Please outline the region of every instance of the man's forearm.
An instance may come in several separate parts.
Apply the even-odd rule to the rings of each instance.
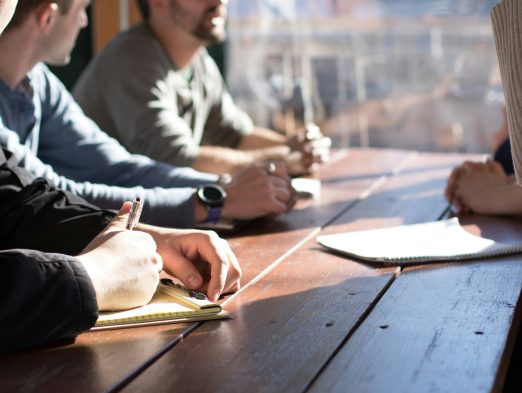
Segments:
[[[201,146],[197,160],[193,163],[193,168],[202,171],[220,174],[228,173],[235,174],[258,162],[273,160],[284,160],[286,156],[290,153],[290,149],[284,145],[278,145],[276,146],[261,148],[250,150],[236,150],[228,148],[208,146]]]
[[[239,150],[250,150],[267,148],[286,144],[288,138],[285,136],[275,131],[268,129],[264,128],[256,127],[251,133],[243,138],[240,143],[238,147]]]
[[[251,165],[254,161],[252,156],[248,153],[229,148],[216,146],[201,146],[199,150],[198,156],[192,167],[199,171],[220,174],[228,173],[232,174]]]

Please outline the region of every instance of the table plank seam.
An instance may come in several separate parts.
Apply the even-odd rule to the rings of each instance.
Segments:
[[[341,350],[351,337],[363,323],[380,301],[381,300],[400,274],[401,272],[400,267],[397,267],[394,274],[371,303],[370,304],[365,311],[353,326],[347,333],[343,340],[339,344],[337,347],[331,354],[322,366],[318,371],[313,377],[305,388],[302,393],[308,392],[322,373],[336,356],[340,350]]]
[[[318,234],[322,228],[318,227],[313,230],[305,237],[300,241],[293,246],[281,256],[257,275],[248,283],[238,291],[231,296],[223,302],[223,306],[228,304],[247,289],[254,285],[267,275],[284,260],[312,238]]]
[[[261,272],[237,292],[222,303],[224,306],[228,304],[247,289],[258,282],[267,275],[284,260],[312,238],[342,215],[370,196],[387,181],[402,170],[407,164],[418,156],[418,152],[412,152],[388,172],[380,177],[364,190],[360,193],[356,199],[332,218],[322,225],[312,230],[309,234],[296,244],[270,265]]]
[[[388,172],[380,177],[359,194],[357,198],[339,213],[319,227],[316,228],[300,241],[293,246],[280,257],[256,276],[247,284],[238,291],[223,302],[222,305],[225,306],[231,302],[242,293],[265,277],[287,258],[331,223],[371,195],[391,178],[398,173],[410,162],[418,156],[418,152],[413,152],[396,165]],[[108,393],[118,392],[156,361],[182,341],[183,338],[187,337],[194,331],[204,323],[201,322],[190,327],[185,331],[181,333],[181,337],[168,344],[160,351],[141,366],[130,373],[106,392]],[[373,308],[396,278],[396,275],[387,284],[369,307],[367,313]],[[344,344],[366,317],[366,312],[355,326],[349,331],[347,336],[336,351]],[[347,154],[346,150],[339,153],[339,159],[343,158]],[[330,359],[322,366],[326,367]],[[397,269],[396,274],[400,274],[400,269]],[[311,381],[313,382],[317,376]]]
[[[237,292],[224,301],[221,305],[225,306],[230,303],[243,292],[260,281],[276,268],[280,264],[299,249],[303,245],[318,234],[331,223],[366,199],[394,176],[401,172],[406,166],[418,156],[418,152],[413,152],[381,176],[359,194],[356,198],[337,214],[320,226],[314,229],[306,236],[273,262]],[[107,390],[107,393],[114,393],[122,390],[148,368],[181,342],[199,327],[203,325],[202,321],[191,326],[181,333],[181,335],[169,343],[140,366],[129,373],[117,383]],[[390,280],[382,289],[368,308],[340,344],[332,356],[339,350],[365,319],[400,273],[400,269],[398,267],[395,273]],[[333,161],[337,161],[345,157],[348,153],[345,149],[337,154]],[[320,373],[320,371],[312,380],[305,391],[311,386]],[[322,370],[326,367],[332,358],[330,357],[325,363],[321,369]]]
[[[506,339],[505,347],[499,362],[499,370],[496,375],[492,390],[492,393],[498,392],[502,392],[504,388],[511,359],[514,351],[518,333],[522,322],[522,288],[521,290],[511,323],[511,327]]]
[[[107,393],[114,393],[119,392],[123,389],[128,385],[142,373],[157,361],[164,355],[184,340],[188,335],[204,323],[202,322],[196,322],[184,331],[178,336],[167,344],[165,346],[144,362],[138,367],[131,371],[112,386],[105,391]]]

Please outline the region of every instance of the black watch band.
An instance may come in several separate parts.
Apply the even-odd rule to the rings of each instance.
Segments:
[[[199,187],[197,191],[197,196],[200,202],[207,208],[208,214],[207,221],[219,221],[221,214],[222,209],[227,196],[226,191],[220,186],[216,184],[210,184]]]

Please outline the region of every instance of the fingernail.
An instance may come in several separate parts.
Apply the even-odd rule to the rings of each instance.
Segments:
[[[211,295],[211,300],[213,301],[217,301],[219,299],[220,293],[219,291],[214,291]]]
[[[190,275],[187,280],[188,284],[191,289],[197,289],[199,286],[199,281],[197,277],[193,275]]]

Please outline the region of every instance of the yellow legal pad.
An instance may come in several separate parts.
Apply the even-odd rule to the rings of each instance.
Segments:
[[[162,279],[152,299],[147,305],[129,310],[112,312],[101,312],[95,326],[90,330],[98,330],[114,328],[185,322],[225,318],[229,316],[228,312],[222,309],[221,305],[210,301],[204,294],[194,291],[190,291],[181,285],[173,283],[170,279]]]

